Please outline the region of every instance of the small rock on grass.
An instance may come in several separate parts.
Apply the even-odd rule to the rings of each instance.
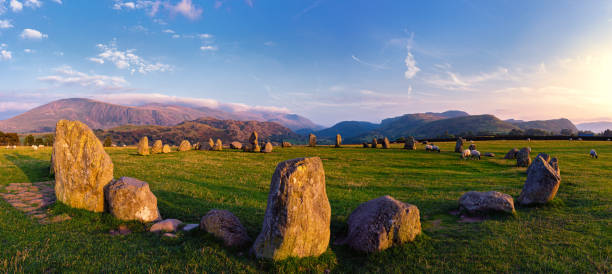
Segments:
[[[182,229],[183,231],[188,232],[193,230],[199,227],[199,224],[186,224]]]
[[[178,228],[178,226],[183,223],[179,220],[175,219],[167,219],[156,223],[150,228],[150,232],[176,232]]]

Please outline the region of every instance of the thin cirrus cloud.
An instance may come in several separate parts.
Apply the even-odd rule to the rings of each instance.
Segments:
[[[123,77],[94,74],[90,74],[78,71],[69,66],[63,66],[55,69],[53,75],[39,77],[37,80],[59,86],[71,86],[93,88],[103,90],[119,90],[123,89],[129,84]]]
[[[126,69],[133,73],[137,72],[142,74],[146,74],[152,72],[164,72],[173,70],[172,66],[158,62],[152,63],[135,54],[135,49],[121,50],[118,49],[115,41],[108,44],[98,44],[97,47],[101,52],[95,57],[87,59],[98,64],[103,64],[108,61],[120,69]]]
[[[386,64],[375,64],[367,62],[366,62],[362,60],[356,56],[355,55],[351,55],[351,58],[358,63],[364,65],[371,67],[375,69],[388,69],[388,67],[386,67]]]
[[[202,51],[216,51],[218,48],[216,46],[208,45],[204,45],[206,46],[201,46],[200,49]]]
[[[11,22],[11,21],[7,19],[8,20],[0,20],[0,29],[8,29],[14,27]]]
[[[195,20],[200,18],[203,11],[201,8],[193,4],[192,0],[181,0],[174,5],[171,1],[167,1],[155,0],[157,1],[147,0],[128,1],[120,0],[114,0],[113,9],[118,10],[145,10],[149,16],[153,17],[157,15],[161,10],[165,10],[172,16],[179,14],[191,20]]]
[[[20,35],[21,38],[25,40],[41,40],[45,38],[49,38],[47,34],[44,34],[37,30],[27,28],[29,29],[24,29]]]

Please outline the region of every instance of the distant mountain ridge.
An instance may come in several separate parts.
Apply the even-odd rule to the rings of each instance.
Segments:
[[[33,132],[50,132],[54,130],[56,122],[61,119],[78,120],[83,122],[94,129],[105,129],[125,125],[148,125],[171,126],[187,121],[195,120],[199,118],[210,117],[223,120],[234,120],[245,121],[250,120],[264,122],[275,122],[294,130],[305,128],[319,128],[313,122],[299,115],[264,111],[250,112],[246,111],[232,112],[204,107],[193,107],[177,105],[156,103],[139,106],[125,106],[81,98],[71,98],[54,101],[0,122],[0,131],[24,133]]]
[[[581,123],[576,125],[579,130],[588,130],[592,131],[596,133],[600,133],[606,130],[607,129],[611,129],[612,131],[612,122],[605,121],[601,121],[599,122],[595,122]]]

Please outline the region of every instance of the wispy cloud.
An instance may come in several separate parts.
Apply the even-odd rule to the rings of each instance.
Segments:
[[[245,0],[245,3],[252,8],[253,6],[253,0]]]
[[[11,0],[9,4],[10,7],[13,12],[19,12],[23,10],[23,4],[17,0]]]
[[[42,2],[39,0],[25,0],[25,4],[24,4],[26,7],[33,8],[33,9],[38,8],[42,6]]]
[[[77,71],[68,66],[62,66],[54,69],[55,75],[44,76],[36,79],[59,86],[72,86],[92,88],[103,90],[117,90],[125,88],[129,83],[122,77],[93,74],[89,74]]]
[[[25,40],[41,40],[45,38],[49,38],[47,34],[44,34],[37,30],[33,29],[24,29],[20,35],[21,38]]]
[[[3,43],[1,44],[0,45],[0,61],[11,60],[12,58],[12,52],[7,50],[6,51],[7,45]]]
[[[216,51],[218,48],[216,46],[208,45],[204,45],[206,46],[202,46],[201,45],[200,50],[205,51]]]
[[[416,61],[412,53],[411,53],[413,41],[414,41],[414,33],[411,33],[410,37],[406,45],[406,48],[407,54],[404,60],[405,65],[407,70],[403,73],[406,79],[410,79],[414,78],[416,74],[420,71],[420,69],[417,65]]]
[[[377,64],[369,63],[361,60],[361,59],[354,55],[351,55],[351,58],[358,63],[361,64],[377,69],[389,69],[384,65],[386,64],[380,64],[382,65]]]
[[[101,52],[95,57],[89,58],[90,61],[102,64],[107,61],[113,64],[120,69],[126,69],[133,73],[137,72],[143,74],[151,72],[164,72],[173,70],[172,66],[158,62],[153,63],[146,60],[135,54],[135,49],[121,50],[117,49],[116,40],[108,44],[98,44],[97,47]]]
[[[193,4],[192,0],[181,0],[177,3],[173,5],[171,1],[151,0],[138,0],[134,1],[114,0],[113,9],[118,10],[145,10],[150,17],[156,16],[160,10],[164,9],[172,16],[179,14],[191,20],[195,20],[200,18],[203,11],[201,8]]]
[[[0,29],[8,29],[14,27],[11,22],[11,21],[7,19],[8,20],[0,20]]]
[[[293,16],[293,19],[296,20],[308,13],[312,10],[318,7],[322,2],[322,0],[317,0],[310,5],[300,11],[300,12]]]

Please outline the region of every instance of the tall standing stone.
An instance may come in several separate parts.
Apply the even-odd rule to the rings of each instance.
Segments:
[[[264,153],[271,153],[273,149],[273,145],[269,142],[266,142],[266,143],[263,150],[261,151]]]
[[[390,143],[387,137],[386,136],[383,140],[382,144],[382,148],[385,149],[391,148],[390,147]]]
[[[325,177],[322,161],[317,157],[310,158],[298,158],[279,163],[272,178],[262,230],[253,246],[253,252],[259,258],[267,258],[275,260],[280,260],[290,257],[299,257],[318,256],[326,251],[330,238],[331,208],[326,194]]]
[[[342,139],[340,134],[337,134],[336,137],[336,141],[335,146],[336,148],[340,148],[342,143]]]
[[[466,140],[460,137],[459,137],[456,142],[455,151],[457,153],[462,153],[463,151],[463,147],[466,142]]]
[[[378,142],[377,138],[373,138],[371,145],[371,148],[377,148],[378,144]]]
[[[255,131],[253,131],[249,138],[249,143],[252,144],[258,144],[258,133]]]
[[[531,160],[530,156],[531,148],[527,147],[523,148],[516,154],[517,164],[518,167],[529,167],[530,163],[531,165]]]
[[[561,183],[560,169],[559,168],[557,158],[551,158],[546,154],[541,153],[536,158],[532,165],[528,169],[527,179],[519,196],[518,202],[523,205],[545,204],[552,200],[555,196]]]
[[[316,140],[316,136],[314,134],[310,133],[309,136],[309,146],[311,147],[315,147],[317,142]]]
[[[137,147],[138,153],[140,155],[149,155],[149,151],[148,138],[145,136],[140,139],[140,140]]]
[[[405,142],[404,148],[407,149],[412,150],[416,150],[416,140],[412,136],[408,138],[407,138]]]
[[[208,148],[206,149],[210,150],[213,150],[215,145],[215,143],[212,138],[209,138],[208,143]]]
[[[182,140],[178,148],[178,151],[188,151],[192,149],[190,142],[187,140]]]
[[[104,188],[113,178],[113,164],[110,157],[105,151],[101,143],[90,128],[78,121],[61,120],[57,123],[52,155],[55,174],[55,189],[57,200],[71,207],[97,212],[104,212]]]
[[[160,140],[156,140],[153,145],[151,149],[151,153],[155,154],[162,153],[163,147],[162,141]]]

